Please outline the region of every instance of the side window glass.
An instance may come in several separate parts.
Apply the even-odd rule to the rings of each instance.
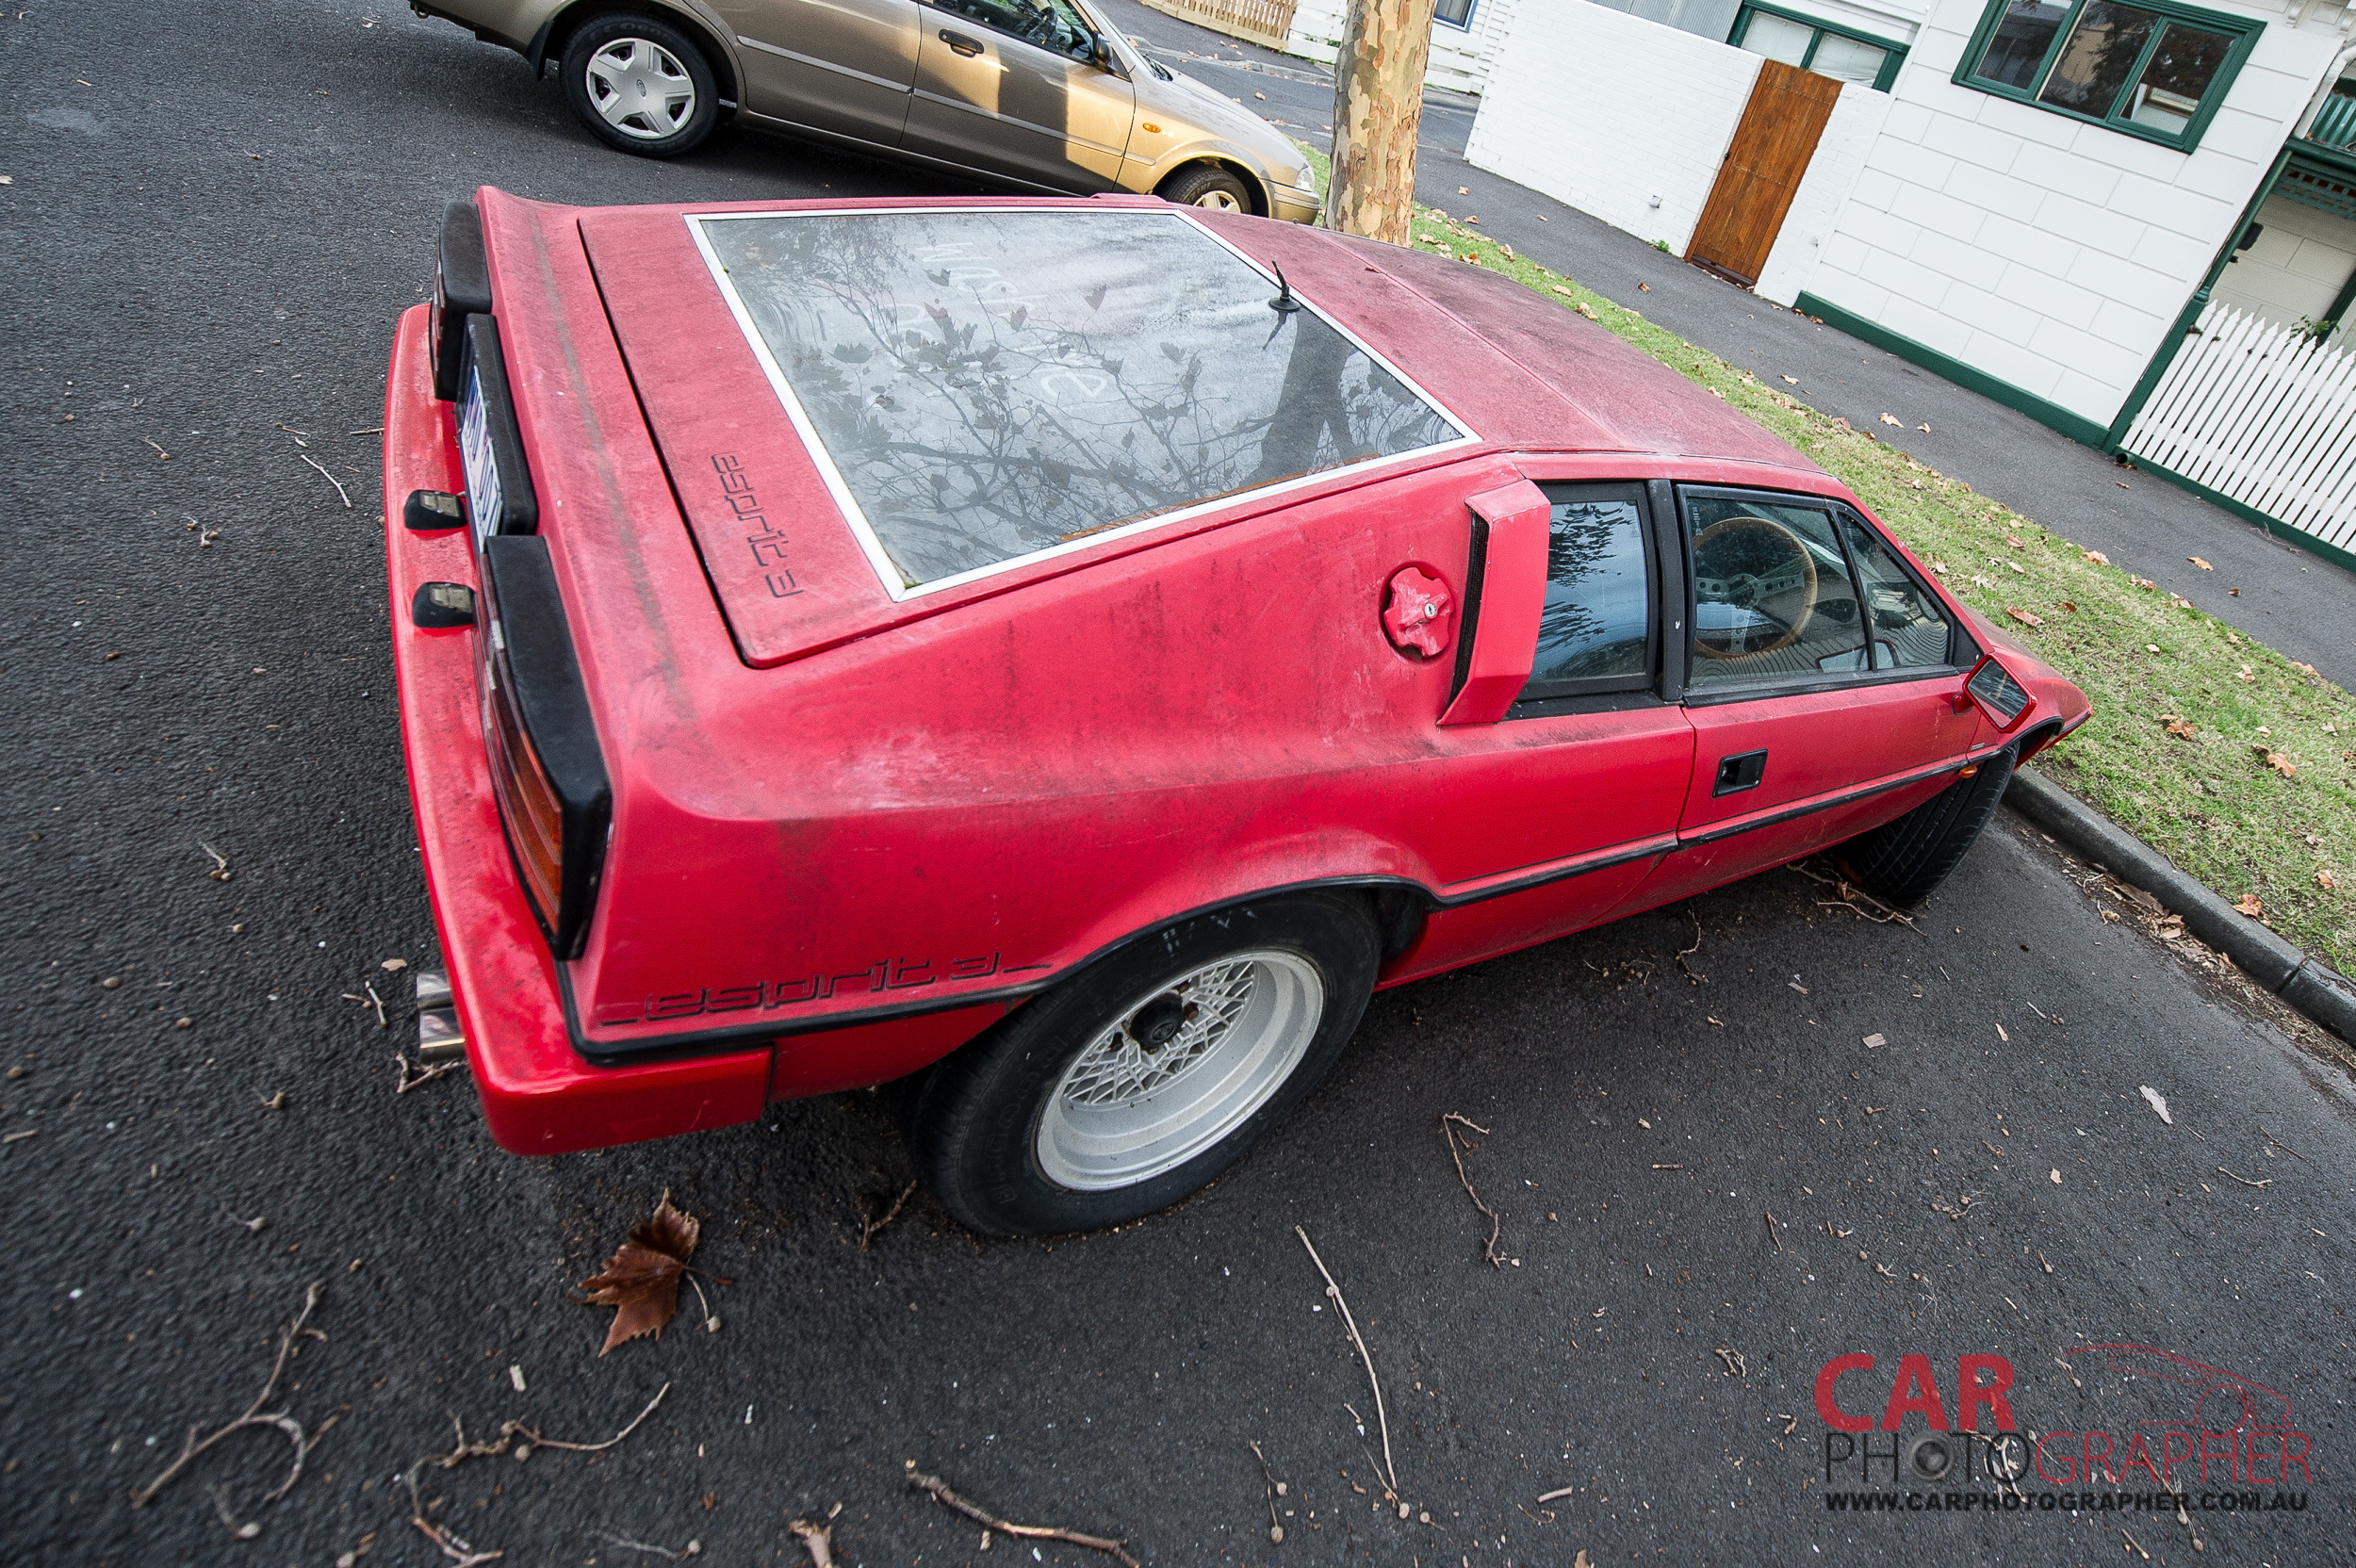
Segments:
[[[1694,609],[1689,687],[1698,690],[1771,680],[1810,678],[1870,669],[1856,591],[1828,510],[1746,498],[1702,496],[1686,499],[1686,519],[1693,548]]]
[[[1523,700],[1641,688],[1650,682],[1652,670],[1652,596],[1648,579],[1644,514],[1632,488],[1582,486],[1551,488],[1547,580],[1533,667]]]
[[[1860,580],[1873,667],[1877,671],[1946,666],[1950,660],[1951,626],[1941,606],[1908,575],[1893,550],[1864,522],[1844,513],[1840,521]]]
[[[1087,61],[1092,56],[1095,37],[1072,8],[1055,0],[931,0],[939,8],[1060,55]]]

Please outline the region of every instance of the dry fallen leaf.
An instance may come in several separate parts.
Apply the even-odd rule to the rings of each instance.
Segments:
[[[2005,613],[2020,623],[2033,627],[2040,626],[2044,623],[2040,616],[2016,606],[2007,606]]]
[[[1904,421],[1886,412],[1880,416],[1880,419],[1883,424],[1904,428]]]
[[[2326,890],[2333,890],[2336,887],[2336,880],[2332,872],[2328,869],[2317,871],[2315,878],[2318,887]]]
[[[2168,1102],[2159,1091],[2148,1086],[2139,1086],[2141,1095],[2164,1122],[2172,1126],[2173,1120]]]
[[[1932,433],[1932,427],[1925,422],[1916,427],[1919,432],[1924,433]]]
[[[2235,911],[2249,918],[2254,919],[2260,916],[2263,907],[2261,902],[2254,893],[2246,893],[2233,904]]]
[[[2197,733],[2198,726],[2190,721],[2168,715],[2169,721],[2166,727],[2166,733],[2178,739],[2189,740]]]
[[[581,1282],[581,1288],[589,1291],[588,1303],[618,1308],[599,1356],[628,1340],[648,1332],[658,1337],[677,1311],[679,1284],[699,1236],[699,1221],[673,1207],[666,1188],[652,1217],[631,1228],[629,1240],[610,1258],[603,1272]]]
[[[1800,384],[1798,378],[1787,374],[1780,377],[1784,382],[1790,384],[1796,385]]]
[[[2194,564],[2200,569],[2205,571],[2215,571],[2214,566],[2203,559],[2196,556],[2186,558],[2188,562]]]
[[[1863,1037],[1863,1043],[1867,1049],[1876,1049],[1888,1043],[1886,1037],[1878,1032]]]
[[[2262,743],[2252,745],[2252,752],[2264,760],[2265,764],[2285,778],[2291,778],[2297,776],[2297,769],[2292,760]]]
[[[2085,558],[2088,563],[2100,565],[2106,565],[2110,564],[2109,559],[2104,553],[2099,550],[2088,550],[2084,552]]]

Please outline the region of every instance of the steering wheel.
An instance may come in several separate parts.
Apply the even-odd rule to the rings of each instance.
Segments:
[[[1734,645],[1712,646],[1697,624],[1693,645],[1703,657],[1726,662],[1775,652],[1795,643],[1808,627],[1819,602],[1819,581],[1813,558],[1802,540],[1786,526],[1759,515],[1739,515],[1719,520],[1696,536],[1693,551],[1698,602],[1724,603],[1741,612],[1757,612],[1773,600],[1797,598],[1792,613],[1773,615],[1786,628],[1775,640],[1758,646],[1742,645],[1745,634],[1740,628],[1718,633]],[[1705,584],[1717,591],[1705,600],[1698,592]]]

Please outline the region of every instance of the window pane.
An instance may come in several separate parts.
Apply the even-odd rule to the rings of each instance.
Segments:
[[[1541,689],[1565,682],[1648,676],[1649,603],[1641,511],[1631,499],[1591,502],[1556,502],[1551,511],[1547,585],[1530,688]]]
[[[2037,71],[2068,10],[2067,5],[2046,3],[2042,0],[2009,0],[2003,17],[1985,50],[1974,75],[2025,91],[2033,85]]]
[[[1842,81],[1872,85],[1877,80],[1888,56],[1888,51],[1878,46],[1833,33],[1824,34],[1809,66],[1809,70]]]
[[[1870,628],[1873,668],[1881,670],[1943,666],[1948,662],[1950,628],[1943,608],[1906,573],[1892,550],[1870,529],[1844,514],[1841,525],[1862,584],[1865,612]]]
[[[2093,0],[2084,8],[2073,30],[2060,51],[2038,99],[2045,103],[2096,117],[2106,117],[2118,100],[2142,48],[2160,20],[2153,12],[2106,0]]]
[[[1804,24],[1765,12],[1754,12],[1743,36],[1742,48],[1786,64],[1799,66],[1806,58],[1815,29]]]
[[[1693,538],[1695,606],[1691,682],[1696,688],[1865,669],[1867,662],[1856,594],[1828,514],[1818,509],[1710,497],[1690,502],[1687,520]]]
[[[1473,5],[1473,0],[1436,0],[1434,14],[1436,20],[1460,26],[1467,26]]]
[[[2168,25],[2130,101],[2126,117],[2133,122],[2173,133],[2186,129],[2202,98],[2222,65],[2233,41],[2228,36],[2173,23]]]

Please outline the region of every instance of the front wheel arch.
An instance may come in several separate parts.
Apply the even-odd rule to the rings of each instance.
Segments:
[[[720,107],[725,116],[742,102],[734,54],[695,12],[659,0],[579,0],[549,18],[523,51],[536,79],[545,74],[550,62],[560,62],[573,33],[585,24],[607,16],[651,13],[683,32],[700,49],[716,78]]]
[[[1186,158],[1167,171],[1153,188],[1155,194],[1164,194],[1179,180],[1199,171],[1209,170],[1231,176],[1243,187],[1253,216],[1268,217],[1272,215],[1272,200],[1266,185],[1252,170],[1235,159],[1214,155],[1203,155]]]

